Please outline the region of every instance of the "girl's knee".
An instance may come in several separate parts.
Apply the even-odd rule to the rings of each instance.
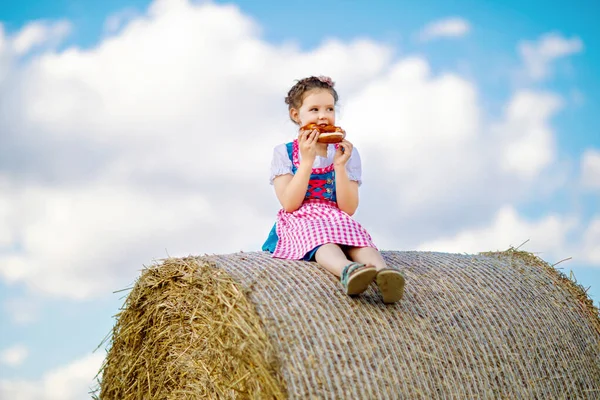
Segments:
[[[318,253],[320,251],[323,252],[331,250],[336,250],[341,249],[340,245],[339,245],[335,243],[325,243],[327,244],[320,245],[317,250]]]
[[[320,245],[317,249],[315,253],[315,260],[317,257],[321,258],[325,257],[329,258],[334,257],[332,258],[337,258],[342,257],[347,258],[346,254],[344,253],[342,249],[338,244],[332,243],[325,243],[327,244]]]

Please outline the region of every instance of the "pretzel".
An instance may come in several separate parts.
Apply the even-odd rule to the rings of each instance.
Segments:
[[[330,125],[320,125],[315,123],[311,123],[306,125],[301,128],[303,130],[316,130],[320,133],[317,141],[323,143],[338,143],[342,141],[345,137],[345,131],[341,127]]]

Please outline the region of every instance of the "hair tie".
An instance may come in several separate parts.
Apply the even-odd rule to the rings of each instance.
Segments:
[[[330,77],[326,76],[320,76],[316,78],[318,79],[318,80],[326,84],[331,87],[334,87],[334,83]]]

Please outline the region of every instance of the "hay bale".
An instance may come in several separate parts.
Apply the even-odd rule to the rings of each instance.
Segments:
[[[511,250],[506,252],[469,255],[416,252],[382,252],[388,264],[402,268],[407,278],[406,294],[401,304],[384,305],[374,287],[355,299],[344,295],[336,279],[313,263],[273,259],[263,252],[169,259],[144,271],[127,300],[115,326],[100,385],[100,399],[285,398],[314,399],[549,398],[593,398],[600,395],[600,318],[583,290],[540,259],[527,253]]]
[[[259,397],[255,394],[264,393],[270,398],[284,398],[284,392],[276,361],[276,354],[252,305],[240,286],[224,271],[207,262],[198,264],[195,259],[168,259],[161,265],[146,269],[130,294],[113,330],[112,345],[104,364],[100,399],[175,399]]]

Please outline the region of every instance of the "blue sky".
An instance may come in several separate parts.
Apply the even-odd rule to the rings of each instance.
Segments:
[[[575,35],[584,40],[585,48],[582,53],[568,60],[568,65],[559,65],[566,73],[557,75],[551,82],[543,82],[544,89],[567,93],[585,88],[585,102],[574,109],[566,110],[555,123],[560,127],[568,128],[570,134],[558,142],[566,153],[577,154],[591,144],[599,146],[600,135],[594,128],[594,111],[600,107],[600,79],[596,72],[600,67],[600,46],[595,17],[600,8],[596,1],[556,2],[550,8],[545,1],[532,1],[524,3],[517,1],[463,1],[453,2],[423,1],[417,6],[412,2],[377,0],[369,1],[310,1],[284,4],[276,1],[241,1],[233,2],[217,1],[216,4],[234,4],[260,24],[263,37],[270,42],[277,43],[292,41],[307,50],[318,46],[324,39],[334,37],[346,40],[365,37],[395,44],[399,53],[424,53],[437,71],[455,69],[461,60],[469,59],[471,73],[490,96],[485,98],[490,108],[501,107],[502,102],[509,94],[511,86],[497,76],[511,73],[505,68],[518,64],[518,56],[515,51],[517,43],[524,39],[533,40],[545,32],[559,32],[567,37]],[[107,16],[123,10],[132,10],[142,14],[151,1],[118,1],[108,0],[101,2],[61,1],[24,1],[20,3],[6,2],[0,5],[0,13],[5,30],[9,33],[17,31],[29,21],[67,19],[74,24],[72,34],[63,42],[62,47],[75,46],[87,48],[95,45],[104,38],[103,27]],[[451,44],[441,41],[424,45],[410,41],[410,35],[418,31],[428,22],[449,16],[459,16],[471,21],[486,21],[480,25],[473,26],[470,40]]]
[[[174,156],[163,175],[149,159],[141,158],[130,166],[126,160],[148,151],[146,137],[111,131],[84,111],[53,115],[52,101],[42,108],[28,108],[17,101],[33,93],[53,93],[58,105],[63,99],[51,78],[106,82],[108,88],[83,99],[109,108],[128,92],[118,93],[125,81],[111,82],[112,75],[85,67],[85,60],[95,60],[96,65],[137,65],[128,56],[103,64],[105,48],[145,37],[132,26],[143,19],[150,25],[161,18],[148,18],[150,1],[38,1],[0,2],[0,141],[0,207],[4,207],[1,197],[8,198],[6,211],[7,241],[0,230],[0,263],[18,259],[17,267],[0,268],[0,356],[17,346],[27,351],[14,362],[0,361],[0,395],[17,393],[14,388],[19,381],[26,387],[41,386],[55,370],[76,388],[86,384],[69,377],[68,366],[87,357],[110,331],[124,295],[114,292],[132,284],[143,265],[168,254],[182,255],[257,249],[262,238],[250,239],[270,225],[277,206],[264,179],[257,179],[260,189],[249,209],[260,203],[260,212],[245,224],[257,228],[239,232],[229,247],[191,236],[198,226],[210,220],[210,212],[186,222],[186,214],[165,214],[154,220],[154,204],[147,205],[149,214],[136,214],[140,200],[160,186],[182,193],[183,200],[161,194],[156,197],[169,209],[196,210],[198,202],[214,208],[219,195],[192,190],[199,181]],[[511,146],[493,133],[530,128],[535,146],[550,138],[554,145],[528,154],[522,164],[547,151],[549,159],[526,178],[518,166],[506,174],[500,161],[482,175],[457,181],[468,198],[443,206],[455,211],[456,219],[426,219],[435,213],[436,192],[423,189],[423,200],[418,205],[399,199],[391,222],[423,225],[413,239],[399,228],[374,221],[379,199],[366,193],[360,217],[370,222],[384,247],[400,250],[423,249],[472,252],[491,243],[500,249],[530,240],[524,247],[552,263],[573,256],[559,267],[568,275],[572,272],[598,305],[600,298],[600,267],[593,221],[600,221],[600,176],[594,167],[584,168],[584,154],[600,154],[600,32],[594,17],[600,14],[600,3],[591,1],[553,3],[508,1],[401,2],[377,0],[315,1],[297,2],[256,1],[214,2],[218,6],[234,4],[245,21],[253,21],[259,34],[239,28],[265,51],[274,68],[288,47],[300,64],[319,53],[331,39],[341,43],[341,54],[353,61],[344,68],[335,66],[335,60],[315,58],[317,65],[294,69],[294,74],[316,70],[339,71],[340,90],[347,88],[348,103],[342,103],[346,125],[359,128],[363,122],[356,116],[369,102],[368,91],[397,67],[404,71],[422,68],[422,63],[410,64],[407,60],[424,60],[428,68],[421,91],[442,84],[442,76],[450,76],[456,91],[473,89],[482,136],[477,136],[475,150],[488,151],[487,143],[497,139],[500,146]],[[31,22],[51,26],[58,21],[67,21],[70,29],[52,42],[48,31],[41,45],[3,60],[2,39],[14,40]],[[79,208],[79,202],[56,211],[50,205],[64,206],[71,196],[84,202],[104,195],[113,208],[129,210],[121,227],[88,217],[102,229],[78,221],[101,209]],[[551,110],[534,120],[510,119],[506,111],[517,95],[530,93],[531,109]],[[419,39],[427,25],[453,18],[468,23],[466,33]],[[74,246],[119,233],[127,240],[109,242],[103,247],[90,249],[90,271],[83,256],[73,256],[72,265],[63,266]],[[272,86],[285,89],[264,94],[264,105],[277,104],[297,75],[276,72]],[[550,34],[576,50],[540,61],[543,39]],[[534,78],[519,49],[528,43],[535,51],[546,75]],[[179,120],[189,118],[182,110],[204,104],[196,91],[177,90],[185,99],[174,113]],[[286,116],[260,117],[254,111],[243,118],[267,119],[274,133],[265,134],[267,165],[269,149]],[[363,60],[352,43],[360,38],[369,42],[364,54],[392,53],[380,67],[377,60]],[[167,117],[148,123],[166,130],[155,133],[157,141],[180,128],[179,122]],[[127,120],[129,131],[146,130],[144,116],[154,105],[124,113],[143,117]],[[38,243],[40,232],[65,234],[53,251]],[[21,275],[15,268],[41,259],[49,264]],[[112,198],[110,193],[124,183],[133,188],[126,198]],[[367,161],[374,145],[367,136],[359,138]],[[163,78],[163,87],[174,80],[168,67],[152,74]],[[437,177],[425,161],[414,168],[427,177]],[[81,150],[94,148],[89,174]],[[119,27],[107,31],[107,19],[121,14]],[[69,155],[68,161],[41,157],[40,153]],[[191,81],[207,92],[210,85],[198,77]],[[164,227],[163,236],[152,235],[146,227]],[[254,87],[257,72],[248,72],[247,87]],[[99,273],[97,290],[85,286]],[[43,398],[28,389],[20,398]],[[54,289],[47,283],[53,275],[61,278]],[[7,165],[1,158],[19,160],[24,165]],[[10,80],[2,81],[3,64],[5,60]],[[470,119],[472,114],[457,112],[455,119]],[[47,198],[49,214],[40,214],[41,206]],[[471,161],[477,166],[487,166],[484,158]],[[82,364],[93,370],[98,358]],[[489,184],[487,176],[500,179],[497,185]],[[190,56],[203,58],[191,46]],[[229,15],[232,31],[237,17]],[[136,241],[131,240],[131,232],[140,233]],[[513,132],[515,142],[520,143],[519,132]],[[518,215],[514,222],[507,207]],[[11,105],[1,98],[17,99]],[[468,238],[490,237],[489,241]],[[226,237],[220,230],[213,236]],[[19,322],[19,313],[28,317]],[[244,79],[242,71],[234,79]]]

